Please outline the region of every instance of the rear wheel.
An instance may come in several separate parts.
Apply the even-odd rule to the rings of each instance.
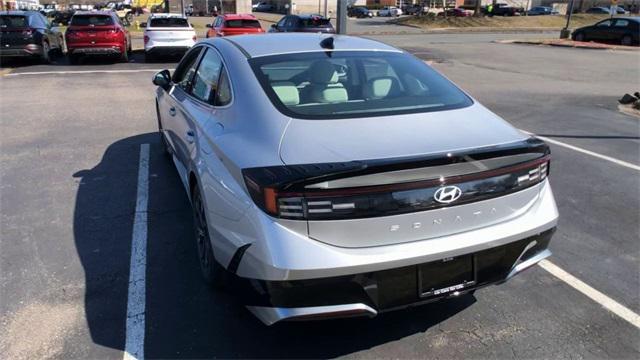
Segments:
[[[632,44],[632,37],[629,35],[624,35],[621,40],[621,44],[627,46],[631,46]]]
[[[128,44],[125,44],[125,50],[121,55],[121,61],[127,63],[129,62],[129,53],[130,49]]]
[[[45,40],[42,44],[42,49],[41,62],[45,64],[51,63],[50,62],[50,46],[48,42],[46,41]]]
[[[205,282],[211,286],[220,287],[224,285],[225,281],[225,277],[224,270],[215,260],[211,243],[208,231],[204,205],[198,185],[194,184],[192,192],[192,205],[194,220],[194,228],[201,271]]]

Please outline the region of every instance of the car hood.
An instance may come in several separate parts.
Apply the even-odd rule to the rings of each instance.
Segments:
[[[505,121],[476,102],[467,108],[445,111],[404,115],[333,120],[310,120],[292,119],[283,134],[280,149],[281,160],[287,165],[296,164],[322,163],[407,157],[449,152],[508,143],[522,140],[528,137]]]

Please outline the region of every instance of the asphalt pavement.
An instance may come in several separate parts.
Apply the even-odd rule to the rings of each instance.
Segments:
[[[228,294],[207,288],[200,279],[189,203],[171,162],[163,155],[157,133],[151,76],[155,70],[175,67],[175,62],[144,64],[139,53],[128,63],[94,61],[73,67],[60,60],[54,65],[4,64],[9,73],[0,78],[0,344],[0,353],[7,359],[54,358],[123,358],[132,237],[141,144],[150,144],[146,264],[145,357],[150,358],[548,358],[640,358],[640,329],[540,266],[532,268],[503,285],[480,289],[475,295],[381,315],[376,318],[304,323],[285,323],[266,328]],[[640,89],[640,53],[492,43],[497,39],[522,37],[522,34],[409,35],[375,35],[376,39],[401,47],[427,61],[486,106],[517,127],[553,140],[550,178],[560,212],[558,229],[551,243],[551,262],[637,315],[640,311],[640,172],[640,119],[618,112],[616,98]]]

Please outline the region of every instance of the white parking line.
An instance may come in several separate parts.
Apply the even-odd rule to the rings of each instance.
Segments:
[[[565,143],[556,140],[541,136],[535,134],[521,129],[519,130],[529,135],[533,135],[540,139],[544,141],[573,150],[579,152],[614,163],[640,172],[640,166],[627,162],[620,160],[585,149]]]
[[[89,74],[112,73],[128,73],[151,72],[158,72],[164,69],[142,69],[128,70],[124,69],[122,70],[81,70],[59,71],[53,71],[31,72],[27,72],[9,73],[4,75],[4,77],[11,77],[25,75],[51,75],[80,74]]]
[[[130,267],[128,294],[126,326],[126,338],[123,359],[144,359],[145,317],[146,277],[147,222],[148,188],[149,144],[141,144],[140,149],[136,205],[132,236]]]
[[[583,282],[554,264],[547,260],[543,260],[538,263],[538,265],[559,279],[571,286],[607,309],[628,322],[637,327],[640,328],[640,316],[628,308],[624,306]]]

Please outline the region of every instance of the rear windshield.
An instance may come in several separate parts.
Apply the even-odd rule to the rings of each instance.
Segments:
[[[313,17],[315,18],[301,18],[300,21],[300,26],[304,28],[307,27],[330,27],[331,25],[330,20],[325,18],[317,18]]]
[[[284,114],[291,117],[307,119],[331,119],[380,116],[437,111],[466,107],[472,105],[472,100],[454,85],[442,76],[419,60],[407,54],[394,52],[352,51],[335,51],[330,54],[319,52],[258,57],[250,60],[253,71],[273,104]]]
[[[21,28],[28,27],[27,17],[23,16],[6,15],[2,15],[0,18],[0,28],[2,29]]]
[[[225,23],[225,27],[232,28],[261,28],[260,22],[256,20],[238,19],[236,20],[227,20]]]
[[[175,28],[184,27],[189,27],[189,23],[188,23],[187,19],[181,18],[152,18],[149,23],[150,27],[171,27]]]
[[[111,16],[103,15],[74,15],[71,20],[71,25],[80,26],[99,26],[114,25],[113,20]]]

